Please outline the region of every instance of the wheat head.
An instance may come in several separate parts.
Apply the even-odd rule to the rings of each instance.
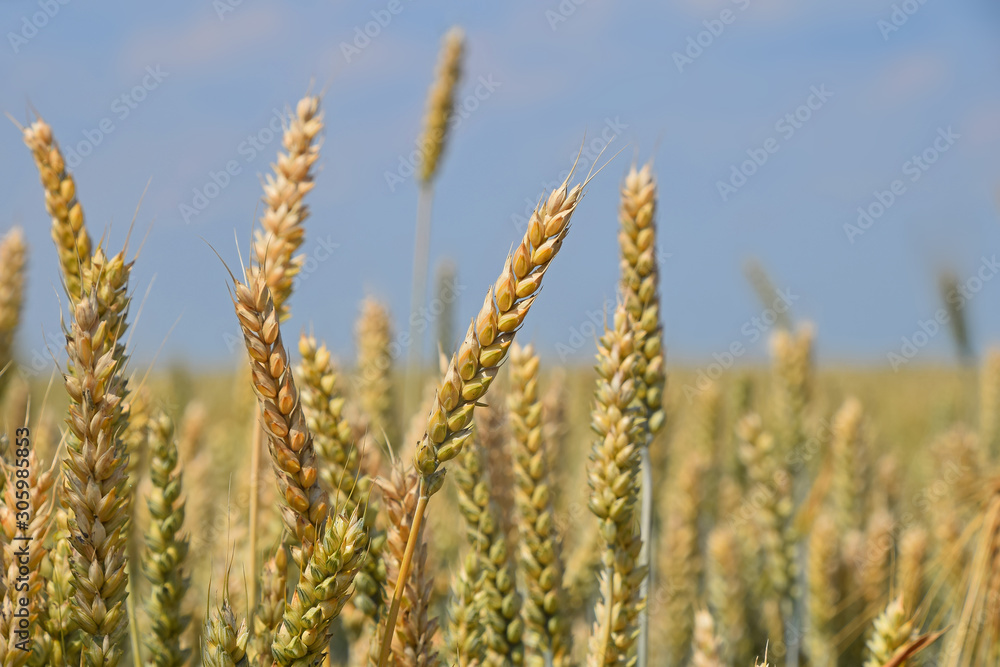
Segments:
[[[12,361],[14,340],[21,318],[28,251],[23,232],[19,227],[13,227],[0,242],[0,370],[4,369]],[[11,376],[11,369],[7,368],[0,376],[0,398]]]
[[[423,132],[418,142],[422,152],[419,176],[421,183],[428,184],[433,180],[438,170],[440,161],[446,145],[448,131],[453,110],[455,93],[461,74],[465,37],[461,28],[453,27],[446,34],[443,40],[437,70],[437,76],[429,91]]]

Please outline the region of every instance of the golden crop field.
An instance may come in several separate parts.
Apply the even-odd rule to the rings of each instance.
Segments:
[[[759,665],[961,667],[1000,664],[1000,361],[1000,350],[988,354],[982,367],[906,367],[897,372],[815,364],[820,330],[782,314],[769,332],[770,365],[676,367],[665,350],[660,295],[657,174],[653,163],[620,165],[618,300],[593,343],[593,368],[548,363],[519,335],[546,278],[574,248],[573,214],[603,182],[578,172],[541,199],[492,283],[473,287],[484,295],[480,310],[441,318],[469,323],[466,331],[439,330],[440,364],[429,368],[390,351],[398,329],[386,305],[371,297],[357,307],[357,359],[335,359],[320,333],[289,330],[304,241],[312,232],[308,202],[322,158],[323,98],[309,91],[285,118],[282,148],[265,180],[251,248],[241,256],[223,247],[233,319],[242,332],[243,368],[232,374],[130,365],[128,340],[140,298],[130,273],[144,260],[136,239],[116,247],[86,216],[54,129],[37,114],[21,127],[26,151],[2,159],[37,168],[61,274],[66,362],[48,378],[19,376],[14,338],[21,318],[29,256],[38,257],[15,226],[0,243],[0,411],[3,416],[1,665],[407,666],[742,666]],[[446,34],[424,114],[412,286],[414,312],[436,291],[448,289],[448,268],[434,275],[428,266],[432,200],[463,71],[464,33],[457,27]],[[768,304],[772,287],[758,269],[757,287]]]

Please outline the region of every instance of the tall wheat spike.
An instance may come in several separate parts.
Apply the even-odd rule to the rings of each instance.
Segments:
[[[31,125],[22,129],[23,139],[33,155],[45,193],[46,208],[52,219],[51,235],[56,246],[67,294],[73,304],[84,296],[82,275],[91,263],[92,244],[85,225],[82,207],[77,199],[75,181],[66,168],[65,160],[53,136],[51,127],[39,116]]]
[[[482,631],[482,664],[494,667],[524,664],[523,625],[521,614],[522,601],[516,587],[516,575],[503,531],[497,506],[491,491],[481,444],[475,439],[461,453],[455,471],[455,481],[458,491],[459,508],[465,519],[467,540],[477,559],[478,578],[473,585],[474,602],[479,612]]]
[[[810,325],[805,325],[796,332],[780,329],[773,333],[770,340],[773,363],[774,392],[772,397],[775,417],[775,438],[780,456],[784,456],[799,446],[804,437],[804,423],[806,408],[812,394],[813,378],[812,362],[814,331]]]
[[[440,490],[443,482],[442,464],[458,456],[471,436],[471,426],[476,402],[484,396],[497,373],[517,330],[523,322],[536,296],[545,273],[561,246],[569,229],[570,218],[582,196],[583,187],[578,185],[568,189],[568,178],[534,210],[524,237],[514,253],[508,256],[503,272],[488,291],[483,305],[448,367],[428,417],[425,435],[417,445],[414,456],[414,466],[421,475],[420,497],[415,511],[414,530],[418,532],[429,497]],[[397,584],[390,606],[379,662],[380,667],[385,667],[403,588]],[[408,544],[400,572],[400,582],[405,582],[415,544]]]
[[[162,411],[150,420],[150,478],[153,485],[146,500],[152,521],[146,532],[146,547],[143,557],[143,570],[151,585],[149,596],[143,601],[152,632],[147,641],[152,666],[161,667],[179,667],[187,662],[190,651],[181,647],[181,638],[191,619],[182,612],[182,604],[190,582],[186,572],[186,561],[189,544],[187,537],[181,533],[185,520],[185,501],[182,497],[183,485],[176,443],[173,436],[173,423]]]
[[[923,599],[925,575],[925,560],[927,555],[929,538],[927,530],[920,525],[907,528],[902,534],[899,541],[899,557],[897,563],[895,586],[894,590],[898,590],[902,598],[909,606],[905,611],[912,614],[915,605],[919,605]]]
[[[2,398],[10,378],[13,373],[8,365],[13,359],[13,349],[15,337],[21,317],[27,261],[27,247],[22,229],[14,227],[0,240],[0,372],[0,398]]]
[[[642,412],[633,407],[637,393],[634,376],[637,365],[633,323],[625,307],[620,304],[614,314],[613,328],[607,329],[598,344],[597,366],[598,378],[591,424],[597,436],[593,445],[588,474],[591,491],[589,507],[598,519],[604,544],[600,580],[601,597],[595,609],[596,619],[591,637],[588,666],[629,664],[635,654],[639,612],[644,603],[640,593],[640,585],[647,572],[638,562],[642,542],[635,525],[641,448],[646,446],[647,435]]]
[[[382,445],[399,447],[392,383],[393,361],[392,349],[393,337],[390,314],[382,303],[370,297],[363,301],[357,325],[356,335],[358,355],[358,397],[362,408],[369,422],[368,429]]]
[[[448,624],[445,629],[445,647],[449,663],[460,667],[477,667],[481,664],[484,653],[482,624],[480,618],[480,601],[476,601],[476,587],[481,575],[480,556],[470,548],[459,559],[458,566],[452,576],[448,605]]]
[[[281,338],[277,311],[263,275],[257,272],[247,286],[234,277],[234,307],[242,330],[252,372],[252,383],[258,398],[261,426],[266,436],[282,505],[281,512],[289,537],[297,543],[290,546],[293,559],[303,571],[307,566],[313,546],[318,538],[329,508],[327,495],[318,483],[318,470],[311,432],[307,426],[285,347]]]
[[[845,401],[834,417],[832,429],[833,433],[830,445],[833,469],[830,496],[833,514],[837,530],[841,535],[862,527],[867,486],[866,482],[867,468],[865,464],[865,441],[863,435],[863,409],[860,401],[852,397]]]
[[[526,664],[535,667],[545,664],[548,655],[554,667],[569,665],[570,641],[568,615],[564,591],[562,587],[563,567],[560,542],[554,519],[553,499],[555,487],[549,472],[549,452],[542,421],[543,406],[539,398],[539,359],[531,345],[522,347],[515,342],[510,351],[511,388],[507,399],[515,475],[515,503],[517,507],[520,538],[520,569],[524,576],[526,593],[524,614],[526,629]]]
[[[421,183],[427,184],[435,179],[447,141],[448,132],[453,111],[455,94],[462,71],[462,64],[465,47],[465,38],[463,30],[457,26],[451,28],[444,36],[435,79],[429,91],[423,131],[419,141],[422,157],[419,176]]]
[[[319,135],[323,128],[323,119],[319,107],[319,97],[307,95],[298,102],[295,111],[283,133],[284,153],[279,153],[272,174],[268,174],[264,183],[264,201],[266,208],[260,220],[262,229],[255,233],[254,252],[257,266],[263,270],[280,320],[289,317],[288,299],[291,295],[294,279],[301,270],[303,258],[295,255],[304,240],[304,224],[309,212],[304,200],[305,195],[314,187],[312,170],[319,157]]]
[[[84,647],[84,657],[88,664],[114,666],[122,658],[122,641],[129,625],[124,603],[127,595],[126,551],[131,508],[131,488],[127,474],[128,456],[122,437],[128,421],[122,405],[126,396],[125,351],[119,340],[125,329],[129,300],[127,285],[132,263],[125,263],[122,252],[108,259],[99,247],[82,277],[87,294],[73,306],[73,321],[65,327],[68,358],[65,386],[70,399],[63,497],[72,519],[70,540],[76,555],[72,560],[75,586],[74,611],[76,623],[89,638]]]

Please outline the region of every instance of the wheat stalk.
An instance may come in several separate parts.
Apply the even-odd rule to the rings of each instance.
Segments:
[[[65,160],[53,136],[51,127],[39,116],[31,125],[22,129],[23,139],[33,155],[45,193],[46,208],[52,219],[51,235],[56,246],[67,293],[73,304],[85,295],[82,275],[91,263],[91,241],[85,225],[82,207],[76,197],[76,184],[72,176],[66,169]]]
[[[314,187],[312,169],[319,157],[319,143],[317,138],[323,127],[322,115],[319,111],[319,97],[306,96],[297,103],[295,113],[284,130],[283,145],[285,152],[278,154],[276,163],[272,165],[273,174],[268,175],[263,185],[266,209],[260,220],[262,230],[255,233],[254,252],[257,266],[263,271],[280,319],[285,320],[290,314],[287,302],[292,292],[294,278],[301,270],[303,258],[294,256],[304,240],[304,222],[308,215],[308,208],[304,203],[304,197]]]
[[[331,621],[336,618],[349,598],[355,577],[360,569],[365,556],[363,549],[367,539],[363,521],[356,514],[350,517],[340,514],[326,521],[324,530],[315,543],[308,562],[304,564],[294,594],[286,606],[281,624],[275,633],[272,649],[275,666],[287,667],[319,664],[326,652],[329,641],[329,629]]]
[[[538,394],[539,359],[531,345],[522,347],[516,343],[510,348],[511,388],[507,399],[515,477],[515,503],[517,508],[520,543],[520,568],[525,581],[526,596],[524,614],[526,629],[525,641],[528,665],[543,665],[547,655],[551,655],[551,665],[561,667],[569,664],[570,641],[565,594],[562,587],[563,567],[560,544],[554,521],[553,497],[555,490],[548,468],[549,451],[545,437],[542,419],[543,406]]]
[[[633,323],[624,305],[619,305],[614,314],[613,328],[607,329],[598,344],[597,366],[598,378],[591,426],[598,436],[593,445],[588,474],[591,491],[589,507],[598,520],[603,541],[602,569],[600,577],[601,597],[595,609],[596,619],[591,637],[588,666],[629,664],[636,650],[639,611],[645,603],[639,588],[647,572],[638,562],[642,541],[635,525],[641,448],[647,445],[648,433],[645,428],[642,412],[633,407],[637,394],[634,376],[637,364]]]
[[[152,587],[144,601],[152,632],[147,641],[151,657],[149,664],[158,667],[179,667],[185,664],[191,651],[182,648],[180,640],[191,619],[182,612],[182,603],[190,583],[186,570],[189,542],[187,537],[181,534],[185,519],[185,501],[181,496],[184,488],[172,423],[162,411],[150,419],[150,464],[149,471],[152,487],[147,497],[147,505],[152,520],[146,532],[146,547],[143,556],[143,570]]]
[[[1,398],[12,374],[8,364],[12,362],[14,340],[21,318],[27,259],[27,247],[21,227],[13,227],[0,242],[0,398]]]
[[[318,471],[311,433],[306,424],[287,353],[281,337],[277,311],[263,275],[257,272],[247,286],[233,276],[234,288],[233,304],[242,330],[252,372],[252,383],[258,398],[261,427],[265,433],[281,501],[281,513],[290,539],[298,542],[290,548],[293,559],[302,569],[306,568],[313,547],[328,513],[327,495],[318,483]]]

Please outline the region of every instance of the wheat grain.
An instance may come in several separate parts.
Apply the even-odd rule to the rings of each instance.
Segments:
[[[515,501],[520,542],[520,567],[525,583],[526,596],[524,612],[525,626],[526,664],[536,667],[544,665],[548,654],[554,667],[563,667],[569,664],[570,645],[568,611],[562,584],[563,568],[560,543],[554,521],[553,497],[556,493],[548,466],[550,453],[542,419],[543,405],[538,396],[539,359],[531,345],[521,347],[516,343],[510,348],[511,388],[507,399],[515,477]]]
[[[143,570],[151,585],[150,594],[144,601],[152,632],[147,641],[151,657],[150,664],[159,667],[179,667],[185,664],[191,652],[182,648],[180,640],[191,619],[182,612],[182,604],[190,583],[187,571],[188,538],[181,534],[185,520],[185,501],[182,497],[183,485],[176,443],[173,436],[173,424],[165,414],[161,412],[150,418],[149,427],[151,489],[147,497],[147,506],[152,520],[146,534],[146,547],[143,557]]]
[[[588,474],[591,491],[589,507],[598,519],[603,542],[602,569],[600,577],[601,598],[595,609],[596,619],[591,637],[588,664],[592,666],[628,664],[635,654],[639,612],[645,602],[640,596],[640,585],[647,572],[637,563],[642,542],[635,525],[640,454],[648,436],[643,423],[643,415],[633,407],[636,395],[634,376],[637,361],[633,335],[634,325],[624,306],[620,304],[614,313],[613,328],[607,329],[598,344],[597,366],[598,378],[591,426],[598,437],[594,442]]]
[[[45,193],[46,208],[52,219],[51,235],[56,247],[68,296],[73,304],[85,295],[82,273],[91,265],[91,241],[85,225],[82,207],[76,197],[76,184],[72,176],[66,169],[65,160],[53,136],[51,127],[39,116],[35,122],[23,129],[23,140],[32,152]]]
[[[18,227],[13,227],[0,242],[0,372],[0,399],[9,382],[12,372],[8,365],[12,361],[14,340],[21,318],[27,259],[27,247],[22,230]]]
[[[317,138],[323,127],[322,115],[319,111],[319,97],[306,96],[297,103],[295,113],[284,130],[283,145],[286,152],[278,154],[276,163],[272,165],[273,174],[267,176],[263,186],[266,209],[260,220],[262,230],[255,233],[254,249],[257,266],[263,270],[280,320],[285,320],[289,315],[288,300],[292,291],[294,279],[302,269],[302,258],[294,256],[304,240],[303,224],[309,212],[303,200],[306,195],[314,187],[312,169],[319,157],[319,144]],[[252,283],[252,276],[246,278]]]
[[[220,607],[212,612],[205,629],[202,651],[202,658],[204,667],[250,667],[246,650],[249,638],[246,620],[241,618],[238,625],[236,616],[226,594]]]
[[[328,513],[327,495],[318,483],[318,473],[311,432],[306,424],[285,346],[282,341],[276,308],[262,274],[256,273],[248,286],[234,278],[234,307],[242,330],[252,372],[252,383],[258,398],[261,426],[265,433],[282,503],[281,514],[290,537],[298,542],[291,550],[292,558],[302,569],[306,568],[313,547]]]

